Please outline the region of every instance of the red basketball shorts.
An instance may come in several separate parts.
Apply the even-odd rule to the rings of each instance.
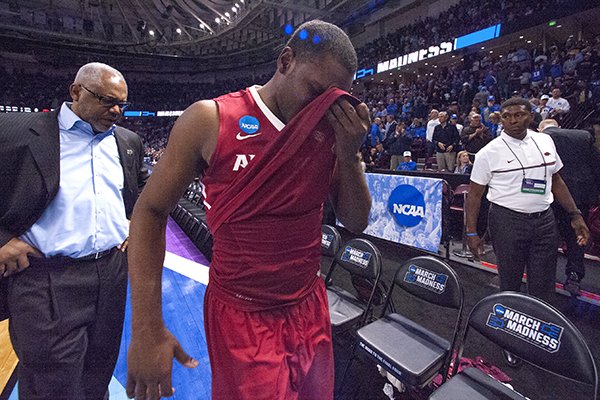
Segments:
[[[204,306],[206,336],[212,371],[212,398],[216,400],[235,400],[240,399],[263,400],[327,400],[333,398],[334,368],[331,331],[326,292],[323,282],[319,279],[314,291],[298,304],[263,311],[247,312],[233,308],[216,298],[208,286]]]

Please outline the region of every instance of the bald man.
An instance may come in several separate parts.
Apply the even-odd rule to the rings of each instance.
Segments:
[[[20,399],[101,399],[106,396],[119,349],[123,322],[127,283],[127,257],[128,218],[148,175],[143,163],[143,148],[141,140],[134,132],[115,126],[127,105],[127,85],[121,73],[106,64],[90,63],[81,67],[69,89],[72,100],[51,113],[0,114],[0,255],[0,286],[6,289],[0,296],[2,319],[9,318],[10,338],[20,362],[18,373]]]

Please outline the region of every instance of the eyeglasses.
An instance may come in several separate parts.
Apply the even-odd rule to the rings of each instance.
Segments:
[[[116,98],[105,96],[100,95],[92,91],[83,85],[79,85],[84,89],[97,98],[101,105],[105,107],[113,107],[116,105],[122,110],[124,110],[132,104],[127,101],[120,101]]]

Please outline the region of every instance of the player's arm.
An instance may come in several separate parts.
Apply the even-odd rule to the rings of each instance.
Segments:
[[[162,319],[161,284],[163,262],[165,255],[165,232],[168,215],[175,206],[189,184],[201,171],[206,164],[203,160],[209,160],[215,145],[218,129],[218,113],[216,104],[211,101],[203,101],[190,106],[177,121],[172,130],[166,151],[154,170],[135,206],[131,222],[128,254],[131,289],[132,319],[132,334],[128,357],[127,392],[128,397],[155,399],[172,395],[171,380],[172,361],[174,357],[181,363],[188,367],[195,367],[198,363],[185,353],[177,341],[165,327]]]
[[[330,107],[327,117],[334,130],[336,138],[336,149],[337,163],[334,173],[330,197],[337,217],[348,230],[357,233],[363,232],[368,223],[368,217],[371,206],[371,199],[359,158],[358,153],[359,148],[364,139],[370,125],[370,121],[368,108],[363,102],[354,107],[346,100],[339,100]]]

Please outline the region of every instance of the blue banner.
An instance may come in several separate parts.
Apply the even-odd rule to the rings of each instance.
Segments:
[[[372,200],[372,205],[369,217],[369,224],[364,233],[373,236],[436,253],[438,252],[441,240],[442,220],[442,180],[431,178],[367,173],[366,178]]]

